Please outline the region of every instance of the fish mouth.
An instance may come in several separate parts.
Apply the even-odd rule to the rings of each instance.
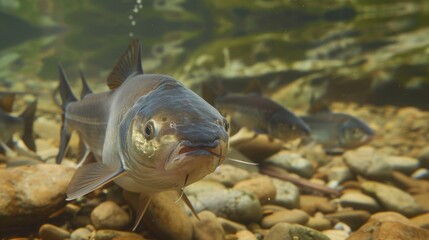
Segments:
[[[222,145],[220,140],[216,140],[209,144],[196,144],[189,141],[182,141],[177,145],[176,149],[171,152],[169,156],[165,165],[165,170],[169,170],[180,169],[188,163],[197,158],[213,158],[218,160],[217,165],[219,165],[225,157],[222,154]]]

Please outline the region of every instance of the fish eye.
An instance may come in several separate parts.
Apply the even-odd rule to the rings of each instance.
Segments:
[[[149,121],[145,124],[143,134],[146,139],[149,140],[153,139],[155,136],[155,127],[153,121]]]

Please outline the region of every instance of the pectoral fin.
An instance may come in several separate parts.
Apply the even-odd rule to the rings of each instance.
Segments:
[[[125,174],[125,170],[122,168],[117,169],[113,169],[100,162],[96,162],[87,164],[77,169],[68,187],[67,192],[67,200],[72,200],[82,196],[110,182],[121,175]]]

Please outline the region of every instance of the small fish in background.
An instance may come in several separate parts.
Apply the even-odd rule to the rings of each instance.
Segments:
[[[248,94],[226,94],[221,85],[218,82],[216,88],[206,83],[202,86],[202,96],[217,109],[223,115],[229,117],[230,123],[230,136],[235,135],[241,128],[245,128],[255,133],[255,137],[259,134],[266,134],[271,140],[274,138],[286,142],[294,140],[310,134],[310,129],[307,124],[293,113],[284,107],[270,99],[262,95],[258,82],[255,81],[250,83],[244,92]]]
[[[133,40],[109,76],[107,81],[110,91],[95,94],[86,86],[83,91],[82,100],[77,100],[72,91],[63,70],[60,65],[60,92],[63,108],[60,149],[56,159],[57,163],[61,163],[73,130],[78,133],[85,146],[88,156],[77,170],[70,183],[67,192],[68,200],[73,200],[101,187],[112,180],[126,191],[140,194],[141,203],[137,211],[137,216],[134,231],[138,225],[154,194],[169,190],[176,190],[184,201],[193,212],[197,216],[190,202],[183,191],[185,187],[211,173],[223,162],[228,151],[228,124],[225,118],[213,107],[178,81],[171,77],[157,74],[144,74],[141,64],[141,48],[138,40]],[[91,155],[95,162],[85,161]],[[81,81],[86,84],[84,77]]]
[[[375,134],[375,131],[368,126],[365,122],[351,115],[343,113],[322,112],[300,117],[302,118],[312,130],[310,137],[303,141],[308,143],[313,141],[322,145],[325,150],[330,153],[336,153],[341,152],[347,149],[351,149],[356,148],[371,141]]]
[[[17,93],[11,92],[0,92],[0,148],[8,155],[14,155],[12,149],[10,149],[14,147],[14,136],[19,134],[19,136],[27,147],[29,150],[36,152],[36,147],[33,134],[33,124],[35,119],[35,115],[37,106],[37,100],[36,100],[29,104],[23,112],[17,116],[12,115],[11,113],[13,109],[14,100]]]

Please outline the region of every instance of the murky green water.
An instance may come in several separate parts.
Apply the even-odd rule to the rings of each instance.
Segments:
[[[132,36],[141,39],[143,47],[144,68],[146,72],[169,74],[198,90],[200,82],[217,79],[224,80],[231,91],[240,91],[249,80],[257,79],[262,83],[265,93],[287,106],[294,107],[306,106],[312,94],[319,100],[338,101],[355,101],[361,103],[411,105],[428,108],[429,97],[429,1],[322,1],[284,0],[230,1],[223,0],[209,1],[172,0],[104,1],[62,1],[44,0],[32,1],[0,0],[0,90],[23,90],[41,93],[46,99],[57,84],[56,63],[61,62],[72,80],[77,81],[79,70],[83,70],[95,90],[100,91],[105,89],[105,78]]]

